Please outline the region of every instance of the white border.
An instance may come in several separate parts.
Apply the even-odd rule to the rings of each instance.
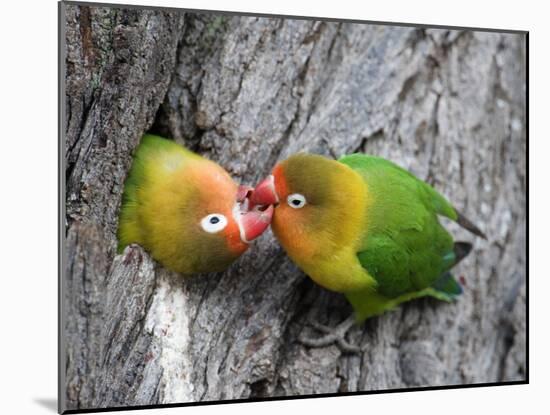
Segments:
[[[3,392],[1,406],[3,413],[53,414],[52,410],[40,402],[55,400],[57,385],[57,50],[57,5],[55,0],[7,1],[2,7],[2,63],[1,67],[2,145],[0,152],[0,175],[2,194],[0,206],[2,277],[0,311],[2,322],[1,355],[3,359],[1,372]],[[335,413],[355,410],[359,413],[445,414],[492,413],[516,415],[538,407],[548,407],[545,397],[550,375],[549,359],[548,298],[550,294],[547,257],[549,228],[547,211],[550,204],[548,172],[549,145],[548,114],[550,110],[548,81],[550,77],[548,13],[541,2],[511,1],[456,0],[451,2],[414,0],[362,2],[356,0],[320,1],[273,0],[268,2],[245,0],[154,0],[136,0],[129,3],[148,5],[402,22],[530,30],[530,110],[531,116],[530,147],[531,159],[530,178],[532,231],[530,239],[531,252],[530,287],[531,385],[344,397],[150,410],[131,413],[156,414],[184,413],[189,414],[246,414],[290,412]]]

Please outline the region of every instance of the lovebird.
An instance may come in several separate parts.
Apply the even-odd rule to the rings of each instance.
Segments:
[[[274,209],[250,210],[248,197],[251,187],[238,186],[221,166],[194,153],[171,140],[149,134],[145,134],[136,150],[130,171],[125,183],[118,229],[119,253],[130,243],[138,243],[156,260],[169,269],[184,274],[223,271],[248,248],[250,242],[267,230]]]
[[[449,218],[480,237],[486,237],[474,224],[463,216],[435,189],[406,170],[383,158],[362,154],[346,155],[335,161],[319,155],[299,153],[277,164],[267,178],[258,184],[250,198],[251,205],[275,205],[271,226],[274,234],[293,262],[318,284],[327,289],[344,294],[353,307],[355,316],[350,317],[335,330],[319,325],[312,325],[318,330],[329,334],[319,339],[301,339],[307,346],[320,347],[336,341],[344,350],[357,351],[355,347],[346,342],[344,335],[353,324],[392,309],[406,301],[426,296],[434,297],[440,300],[451,301],[463,291],[449,270],[470,252],[472,245],[466,242],[456,242],[438,220],[439,215]]]

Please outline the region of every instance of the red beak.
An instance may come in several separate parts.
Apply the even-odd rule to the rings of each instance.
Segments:
[[[245,201],[248,196],[249,198],[254,189],[253,187],[245,185],[239,185],[238,188],[236,198],[237,202],[241,202],[241,203]]]
[[[250,200],[251,206],[262,205],[273,205],[278,203],[279,199],[275,189],[274,176],[270,175],[265,179],[258,184],[253,191],[252,195],[250,196]]]
[[[248,243],[260,236],[270,225],[273,214],[273,206],[268,206],[266,210],[261,206],[255,206],[251,203],[250,198],[255,188],[244,185],[240,185],[237,190],[236,199],[237,203],[234,210],[234,217],[238,224],[240,232],[240,237],[243,242]]]
[[[240,216],[240,223],[241,239],[246,243],[250,242],[262,234],[267,228],[270,225],[273,214],[273,206],[269,205],[264,211],[256,208]]]

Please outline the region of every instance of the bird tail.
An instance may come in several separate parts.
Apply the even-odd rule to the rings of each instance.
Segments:
[[[460,212],[458,210],[454,209],[457,215],[457,217],[456,222],[461,226],[470,232],[484,239],[487,239],[486,235],[471,221],[467,218]]]
[[[454,299],[463,292],[462,286],[456,280],[450,271],[446,271],[430,286],[435,290],[434,297],[444,300],[449,301]],[[448,268],[450,269],[464,259],[472,250],[472,243],[459,241],[454,243],[453,250],[448,257],[449,257]]]
[[[451,301],[463,293],[462,285],[460,285],[449,271],[447,271],[440,276],[431,287],[436,291],[431,295],[441,300],[447,301]]]
[[[454,255],[454,260],[452,266],[456,265],[470,253],[472,249],[472,244],[468,242],[459,241],[454,243],[453,249]]]

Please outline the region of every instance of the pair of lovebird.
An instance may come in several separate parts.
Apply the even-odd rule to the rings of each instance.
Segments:
[[[223,271],[248,248],[250,242],[271,226],[276,237],[291,259],[318,284],[329,290],[344,293],[356,313],[333,331],[317,326],[326,336],[305,341],[311,346],[321,346],[337,341],[345,350],[354,348],[344,340],[345,333],[352,324],[389,310],[406,301],[427,296],[450,302],[463,291],[449,270],[470,252],[472,244],[465,242],[454,242],[452,237],[438,221],[438,215],[447,217],[484,239],[484,234],[460,213],[436,190],[407,171],[384,159],[364,154],[355,154],[332,160],[319,155],[299,153],[277,164],[269,177],[253,188],[236,184],[221,166],[190,151],[172,141],[153,135],[145,135],[137,149],[125,186],[118,228],[119,251],[129,244],[138,243],[168,269],[184,274]]]

